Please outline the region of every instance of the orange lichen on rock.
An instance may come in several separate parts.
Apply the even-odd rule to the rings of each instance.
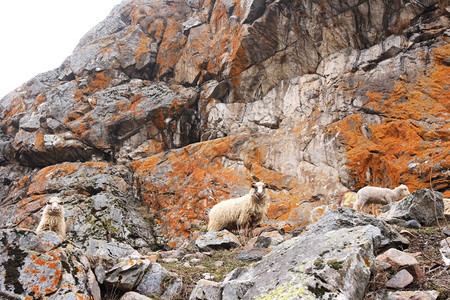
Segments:
[[[185,36],[182,33],[182,25],[169,19],[165,29],[163,39],[160,45],[156,63],[159,67],[159,70],[157,70],[157,76],[161,77],[173,70],[180,57],[180,50],[184,47],[186,40]]]
[[[448,137],[449,126],[447,122],[448,118],[450,92],[449,86],[449,67],[442,62],[442,57],[449,55],[449,45],[434,50],[433,68],[429,69],[428,74],[420,76],[416,81],[410,82],[399,80],[395,82],[393,90],[389,95],[375,91],[367,92],[368,100],[365,104],[381,112],[385,117],[381,124],[368,126],[372,133],[372,138],[368,138],[363,134],[361,127],[364,123],[360,115],[352,115],[336,123],[336,128],[329,131],[340,132],[340,137],[347,146],[347,167],[356,180],[356,189],[368,184],[392,188],[402,183],[408,184],[411,191],[430,186],[430,175],[433,187],[443,191],[445,196],[449,197],[448,181],[436,174],[450,167],[450,143]]]
[[[233,167],[225,167],[222,160],[230,151],[231,143],[229,137],[218,140],[190,145],[182,149],[159,154],[144,160],[134,162],[130,165],[136,172],[138,176],[138,184],[142,198],[154,209],[156,222],[160,224],[165,236],[171,237],[171,245],[176,245],[177,237],[187,238],[192,231],[199,230],[206,222],[206,208],[210,207],[218,201],[223,200],[229,197],[229,186],[241,186],[245,181],[244,174],[236,173]],[[164,180],[149,180],[146,178],[158,178],[162,176]]]
[[[149,50],[148,46],[151,41],[151,40],[146,34],[142,33],[140,35],[140,42],[135,52],[135,60],[137,61],[141,60],[143,55],[149,52]]]
[[[50,166],[42,169],[34,176],[32,181],[28,188],[27,193],[29,195],[37,195],[45,193],[46,190],[54,190],[61,187],[61,182],[58,181],[58,178],[62,178],[70,175],[80,170],[81,167],[85,166],[91,168],[100,172],[105,170],[108,166],[108,164],[104,162],[89,162],[87,163],[66,163],[55,165]]]
[[[105,71],[97,72],[90,76],[85,79],[87,79],[87,83],[76,89],[74,93],[74,100],[79,101],[92,94],[105,88],[109,86],[114,75],[112,71],[106,70]]]

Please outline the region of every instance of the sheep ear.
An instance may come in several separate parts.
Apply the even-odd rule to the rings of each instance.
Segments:
[[[259,182],[260,181],[259,178],[254,175],[251,175],[252,181],[255,182]]]

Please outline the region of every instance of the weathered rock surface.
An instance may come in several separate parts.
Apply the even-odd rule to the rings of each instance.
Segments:
[[[198,247],[203,250],[212,250],[225,249],[229,249],[237,247],[241,244],[237,237],[233,234],[228,231],[229,230],[224,229],[224,230],[217,232],[208,232],[198,237],[195,242]]]
[[[442,256],[443,262],[444,260],[445,265],[449,266],[450,264],[450,238],[443,239],[440,243],[441,248],[439,250]]]
[[[239,299],[295,299],[299,298],[324,299],[328,297],[347,299],[363,299],[365,289],[375,262],[374,253],[380,251],[385,245],[398,243],[399,234],[385,223],[366,215],[356,215],[352,209],[344,208],[335,211],[326,211],[317,222],[310,226],[304,233],[285,242],[276,247],[259,262],[240,271],[236,271],[220,284],[200,280],[190,299],[209,299],[205,295],[214,295],[215,299],[225,299],[225,290],[228,294],[230,289],[240,294]],[[236,294],[228,299],[238,299]],[[352,222],[348,221],[352,215]]]
[[[379,255],[376,259],[380,261],[389,263],[393,268],[395,270],[400,270],[398,269],[418,264],[418,262],[415,257],[410,254],[400,251],[394,248],[392,248]]]
[[[404,288],[413,282],[414,278],[413,277],[408,271],[403,269],[404,270],[401,270],[397,273],[387,282],[386,283],[386,287],[394,289],[402,289]]]
[[[38,233],[20,229],[0,230],[0,250],[2,254],[0,258],[0,296],[15,299],[35,299],[45,297],[49,299],[100,299],[100,290],[90,267],[88,259],[79,248],[66,242],[57,234],[50,232]]]
[[[442,194],[438,192],[435,192],[429,189],[422,189],[414,192],[400,201],[389,204],[386,212],[381,214],[380,217],[390,223],[398,223],[402,224],[405,220],[415,219],[422,225],[427,226],[437,225],[440,219],[442,220],[444,216],[444,204],[442,200]]]
[[[114,266],[110,269],[106,271],[105,276],[104,283],[120,290],[129,291],[138,285],[141,281],[150,264],[150,260],[137,258],[136,259],[122,260],[118,264]]]
[[[56,195],[64,202],[67,237],[87,248],[90,238],[105,240],[110,239],[127,243],[137,248],[149,249],[155,246],[151,226],[142,217],[136,208],[139,203],[134,194],[132,173],[122,165],[113,165],[103,162],[90,162],[88,163],[67,163],[50,166],[34,172],[32,174],[10,184],[7,197],[1,200],[0,212],[3,216],[0,221],[0,227],[21,227],[36,228],[40,218],[40,212],[49,198]]]
[[[148,300],[153,299],[138,293],[130,291],[130,292],[125,293],[120,299],[121,300]]]
[[[415,299],[428,300],[435,300],[439,297],[439,292],[437,291],[394,291],[396,292],[390,291],[382,291],[376,295],[375,299],[378,300],[407,300],[411,299],[411,300]]]
[[[73,232],[86,231],[98,238],[108,236],[143,248],[155,243],[147,228],[153,227],[158,243],[172,247],[191,244],[205,227],[208,209],[218,201],[247,193],[251,174],[271,185],[267,225],[287,230],[306,225],[311,222],[310,213],[316,207],[337,203],[344,193],[369,184],[391,188],[405,182],[412,191],[430,186],[448,197],[449,142],[447,129],[449,89],[449,15],[442,1],[352,1],[308,0],[294,1],[200,0],[196,1],[126,0],[116,7],[108,17],[83,37],[70,57],[57,69],[40,74],[0,100],[0,178],[0,213],[6,212],[2,227],[21,225],[31,229],[45,193],[30,193],[25,186],[41,172],[68,162],[102,161],[111,163],[112,168],[126,168],[133,180],[126,182],[133,193],[113,197],[120,208],[123,203],[141,201],[148,209],[144,211],[149,224],[139,222],[133,227],[145,229],[134,232],[115,218],[120,214],[115,210],[112,225],[118,232],[103,228],[109,217],[97,216],[93,225],[83,216],[79,225],[71,218]],[[102,207],[104,193],[90,190],[89,181],[80,180],[79,193],[63,185],[53,187],[51,194],[63,194],[67,188],[72,201],[78,201],[78,210]],[[28,213],[9,214],[20,201],[31,204]],[[142,220],[139,216],[128,218],[124,212],[123,220]]]

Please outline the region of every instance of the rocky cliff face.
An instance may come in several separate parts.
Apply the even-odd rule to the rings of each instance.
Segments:
[[[247,193],[251,174],[270,184],[271,201],[266,224],[288,229],[308,224],[312,208],[338,202],[344,192],[370,184],[392,188],[401,183],[407,184],[411,191],[430,186],[450,197],[448,176],[450,147],[449,138],[449,10],[442,1],[336,1],[189,0],[183,1],[125,0],[105,19],[84,36],[70,57],[57,69],[38,75],[0,100],[0,199],[1,227],[35,227],[45,199],[57,194],[66,201],[66,208],[70,210],[68,234],[82,243],[87,235],[130,242],[137,247],[154,247],[155,241],[174,247],[189,241],[205,228],[208,209],[218,201]]]

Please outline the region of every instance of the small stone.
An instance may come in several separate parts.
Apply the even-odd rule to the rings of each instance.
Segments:
[[[229,249],[237,247],[240,245],[238,238],[233,234],[226,230],[223,230],[218,232],[208,232],[201,236],[197,238],[195,242],[198,247],[203,250],[204,249],[206,250],[213,249],[211,250]]]
[[[450,226],[447,226],[443,228],[442,231],[446,236],[450,236]]]
[[[401,289],[407,286],[413,282],[413,277],[409,272],[405,270],[401,270],[396,274],[386,283],[386,287],[396,289]]]
[[[392,268],[392,267],[389,263],[382,261],[375,261],[374,267],[377,272],[383,272]]]
[[[389,291],[383,300],[401,300],[405,299],[424,300],[436,300],[439,295],[439,291]]]
[[[268,248],[270,245],[272,240],[271,237],[262,236],[258,236],[256,241],[254,245],[254,248]]]
[[[189,267],[188,268],[192,266],[188,263],[190,262],[186,262],[182,265],[185,267]]]
[[[417,229],[421,228],[421,224],[415,220],[409,220],[405,222],[404,227],[409,228]]]
[[[122,300],[148,300],[153,299],[143,295],[136,292],[131,291],[126,293],[119,299]]]
[[[270,245],[267,247],[275,246],[279,244],[284,241],[285,237],[277,231],[274,231],[270,232],[265,232],[260,236],[269,237],[271,238]]]
[[[440,242],[440,244],[441,248],[439,250],[442,256],[442,259],[447,267],[448,266],[450,265],[450,237],[448,237]]]
[[[400,251],[394,248],[392,248],[376,257],[377,261],[383,261],[387,262],[396,270],[400,269],[402,267],[410,266],[419,264],[418,263],[418,262],[415,258],[415,257],[408,253]]]
[[[222,261],[216,261],[214,264],[215,267],[222,267],[224,264],[224,262]]]
[[[153,254],[149,255],[145,255],[141,257],[148,259],[151,263],[152,263],[156,262],[158,258],[158,255],[156,254]]]
[[[174,257],[170,257],[162,259],[163,262],[168,263],[177,263],[178,261],[178,259]]]
[[[210,280],[214,279],[214,275],[213,275],[209,273],[204,273],[202,274],[204,279],[206,280]]]
[[[247,251],[243,252],[238,255],[237,255],[236,259],[243,261],[258,261],[262,259],[264,255],[265,255],[270,252],[270,249],[255,249],[257,248]]]
[[[206,269],[206,267],[202,265],[196,265],[195,268],[202,269]]]

